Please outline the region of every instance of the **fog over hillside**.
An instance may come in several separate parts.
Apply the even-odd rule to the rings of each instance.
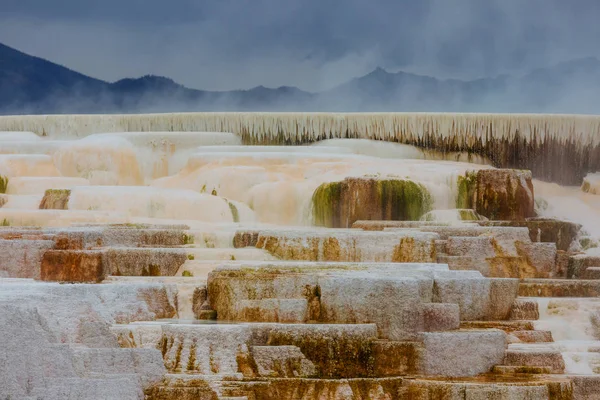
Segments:
[[[353,79],[329,90],[312,93],[293,87],[268,88],[260,86],[247,90],[213,91],[190,89],[168,78],[148,75],[136,79],[128,78],[111,83],[92,78],[45,60],[28,55],[0,44],[0,114],[86,113],[198,111],[353,111],[358,112],[383,111],[515,112],[600,113],[600,61],[595,58],[583,58],[532,71],[522,76],[502,76],[472,80],[440,79],[434,77],[403,72],[390,73],[379,67],[367,74]]]

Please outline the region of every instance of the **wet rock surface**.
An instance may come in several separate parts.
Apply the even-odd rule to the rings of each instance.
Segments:
[[[324,183],[316,189],[312,199],[313,212],[315,225],[333,228],[348,228],[358,220],[418,220],[431,209],[432,203],[431,195],[423,185],[409,180],[386,180],[363,178],[347,178],[340,182]]]
[[[492,220],[523,220],[534,216],[534,190],[530,171],[498,169],[491,169],[468,173],[463,177],[458,178],[459,193],[457,199],[457,208],[472,208],[478,213]]]

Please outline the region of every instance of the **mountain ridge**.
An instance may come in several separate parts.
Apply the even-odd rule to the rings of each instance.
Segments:
[[[192,111],[431,111],[464,112],[557,112],[600,113],[600,60],[594,57],[584,57],[567,61],[548,67],[535,69],[522,76],[503,75],[472,80],[444,79],[402,71],[390,72],[379,66],[365,75],[353,78],[329,90],[313,93],[291,86],[270,88],[260,85],[252,88],[226,91],[212,91],[188,88],[167,77],[151,75],[108,82],[82,74],[69,68],[0,44],[0,114],[106,113],[116,113]]]

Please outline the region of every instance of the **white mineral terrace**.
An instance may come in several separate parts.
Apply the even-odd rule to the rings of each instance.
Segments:
[[[440,114],[342,114],[194,113],[157,115],[0,116],[0,399],[142,399],[367,400],[600,399],[600,178],[591,172],[580,186],[565,186],[536,179],[529,171],[493,168],[495,158],[461,151],[422,148],[403,143],[435,134],[449,143],[483,143],[492,137],[512,140],[518,131],[529,140],[571,139],[585,147],[600,143],[600,116]],[[264,137],[278,137],[270,146]]]
[[[129,132],[186,131],[231,132],[240,135],[244,130],[256,137],[281,134],[288,139],[302,135],[316,137],[326,132],[338,137],[349,131],[356,132],[364,138],[380,139],[404,136],[420,136],[429,132],[447,136],[459,135],[465,140],[483,137],[490,134],[508,138],[519,132],[529,137],[536,135],[542,138],[546,136],[570,137],[575,134],[578,140],[597,143],[600,138],[600,120],[599,116],[577,115],[518,114],[467,114],[445,113],[174,113],[170,114],[124,115],[72,115],[6,116],[0,117],[0,129],[7,131],[28,131],[55,138],[67,138],[80,137],[99,132]]]

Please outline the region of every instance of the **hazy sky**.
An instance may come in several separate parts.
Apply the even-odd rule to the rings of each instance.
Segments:
[[[0,0],[0,42],[28,53],[48,59],[89,75],[110,81],[149,74],[168,76],[189,87],[220,90],[252,87],[290,85],[313,91],[325,89],[381,66],[390,71],[402,70],[445,77],[469,78],[523,71],[582,56],[600,56],[600,1],[592,0],[242,0]]]

